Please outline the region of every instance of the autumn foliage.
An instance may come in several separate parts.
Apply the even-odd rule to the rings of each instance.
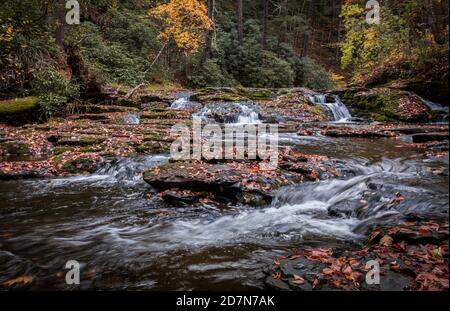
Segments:
[[[207,15],[207,7],[203,2],[196,0],[172,0],[166,4],[161,4],[150,10],[149,15],[162,20],[164,25],[163,28],[158,37],[160,40],[167,41],[173,39],[177,46],[185,51],[197,51],[201,45],[206,31],[212,28],[213,24]]]

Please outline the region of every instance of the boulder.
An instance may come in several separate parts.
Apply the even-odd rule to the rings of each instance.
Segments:
[[[380,87],[381,88],[363,89],[349,89],[342,93],[342,99],[347,106],[350,106],[356,116],[367,117],[380,121],[426,122],[430,120],[431,116],[429,109],[420,97],[409,92],[394,88]]]
[[[18,98],[10,100],[0,101],[0,122],[14,123],[12,124],[18,123],[18,124],[30,121],[37,121],[39,118],[39,99],[36,97],[28,97],[24,98]]]
[[[194,161],[179,161],[177,162],[170,162],[160,167],[145,171],[143,176],[145,181],[158,190],[164,190],[177,189],[195,191],[203,191],[210,192],[219,196],[229,198],[253,206],[261,206],[266,205],[272,201],[272,194],[271,190],[276,189],[282,186],[300,182],[303,180],[303,175],[298,173],[281,170],[267,171],[260,171],[258,162],[239,162],[217,163],[209,163]]]
[[[29,147],[26,143],[19,141],[8,141],[4,142],[0,142],[0,154],[18,155],[22,155],[29,154],[30,152]]]

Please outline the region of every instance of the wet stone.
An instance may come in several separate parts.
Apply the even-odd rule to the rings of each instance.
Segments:
[[[268,288],[273,289],[280,291],[291,291],[291,289],[287,283],[283,281],[278,279],[275,279],[271,276],[269,276],[265,279],[265,283]]]

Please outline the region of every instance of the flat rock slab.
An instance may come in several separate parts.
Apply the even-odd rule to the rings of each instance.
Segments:
[[[218,161],[182,161],[170,162],[162,166],[145,171],[143,177],[146,182],[159,191],[172,190],[184,190],[205,192],[210,192],[220,197],[224,197],[254,206],[262,206],[272,202],[273,191],[281,187],[301,183],[305,181],[315,181],[329,178],[334,174],[339,174],[332,166],[327,158],[313,155],[306,155],[290,150],[281,149],[278,168],[274,170],[268,170],[262,169],[262,162],[253,160],[232,161],[228,160]],[[165,196],[170,199],[174,198]]]
[[[258,167],[258,163],[245,163],[233,162],[221,164],[214,164],[199,162],[174,162],[155,169],[149,170],[144,173],[144,180],[151,185],[156,188],[165,190],[173,188],[194,190],[201,191],[223,192],[227,190],[238,191],[244,187],[253,188],[262,188],[278,185],[280,186],[289,182],[287,179],[283,179],[281,174],[276,171],[260,171]],[[302,176],[295,176],[299,178]]]
[[[89,146],[104,143],[105,139],[101,137],[62,137],[61,139],[57,139],[57,140],[54,145],[63,146]]]

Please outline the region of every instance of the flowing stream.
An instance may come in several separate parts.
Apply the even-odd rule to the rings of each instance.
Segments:
[[[264,289],[264,269],[276,257],[296,248],[307,245],[329,247],[360,247],[371,226],[378,224],[395,224],[409,217],[448,218],[448,158],[424,158],[422,149],[411,147],[408,143],[395,139],[332,138],[320,136],[303,137],[292,133],[280,133],[280,144],[287,145],[306,153],[325,155],[335,160],[341,172],[341,178],[286,187],[276,190],[273,204],[260,208],[229,204],[219,206],[209,203],[198,205],[172,205],[151,200],[146,195],[151,189],[142,179],[142,171],[168,162],[168,156],[158,155],[119,159],[98,169],[94,174],[87,176],[34,180],[0,181],[0,283],[17,275],[30,274],[36,276],[32,289],[67,289],[63,280],[57,277],[69,260],[78,260],[82,266],[81,289],[173,290],[250,289]],[[232,123],[260,123],[257,107],[253,104],[236,103],[228,105],[210,105],[199,112],[200,116]],[[347,119],[350,113],[338,103],[334,103],[337,121]],[[406,198],[394,209],[389,209],[389,202],[399,192]],[[224,116],[232,116],[223,121]]]

